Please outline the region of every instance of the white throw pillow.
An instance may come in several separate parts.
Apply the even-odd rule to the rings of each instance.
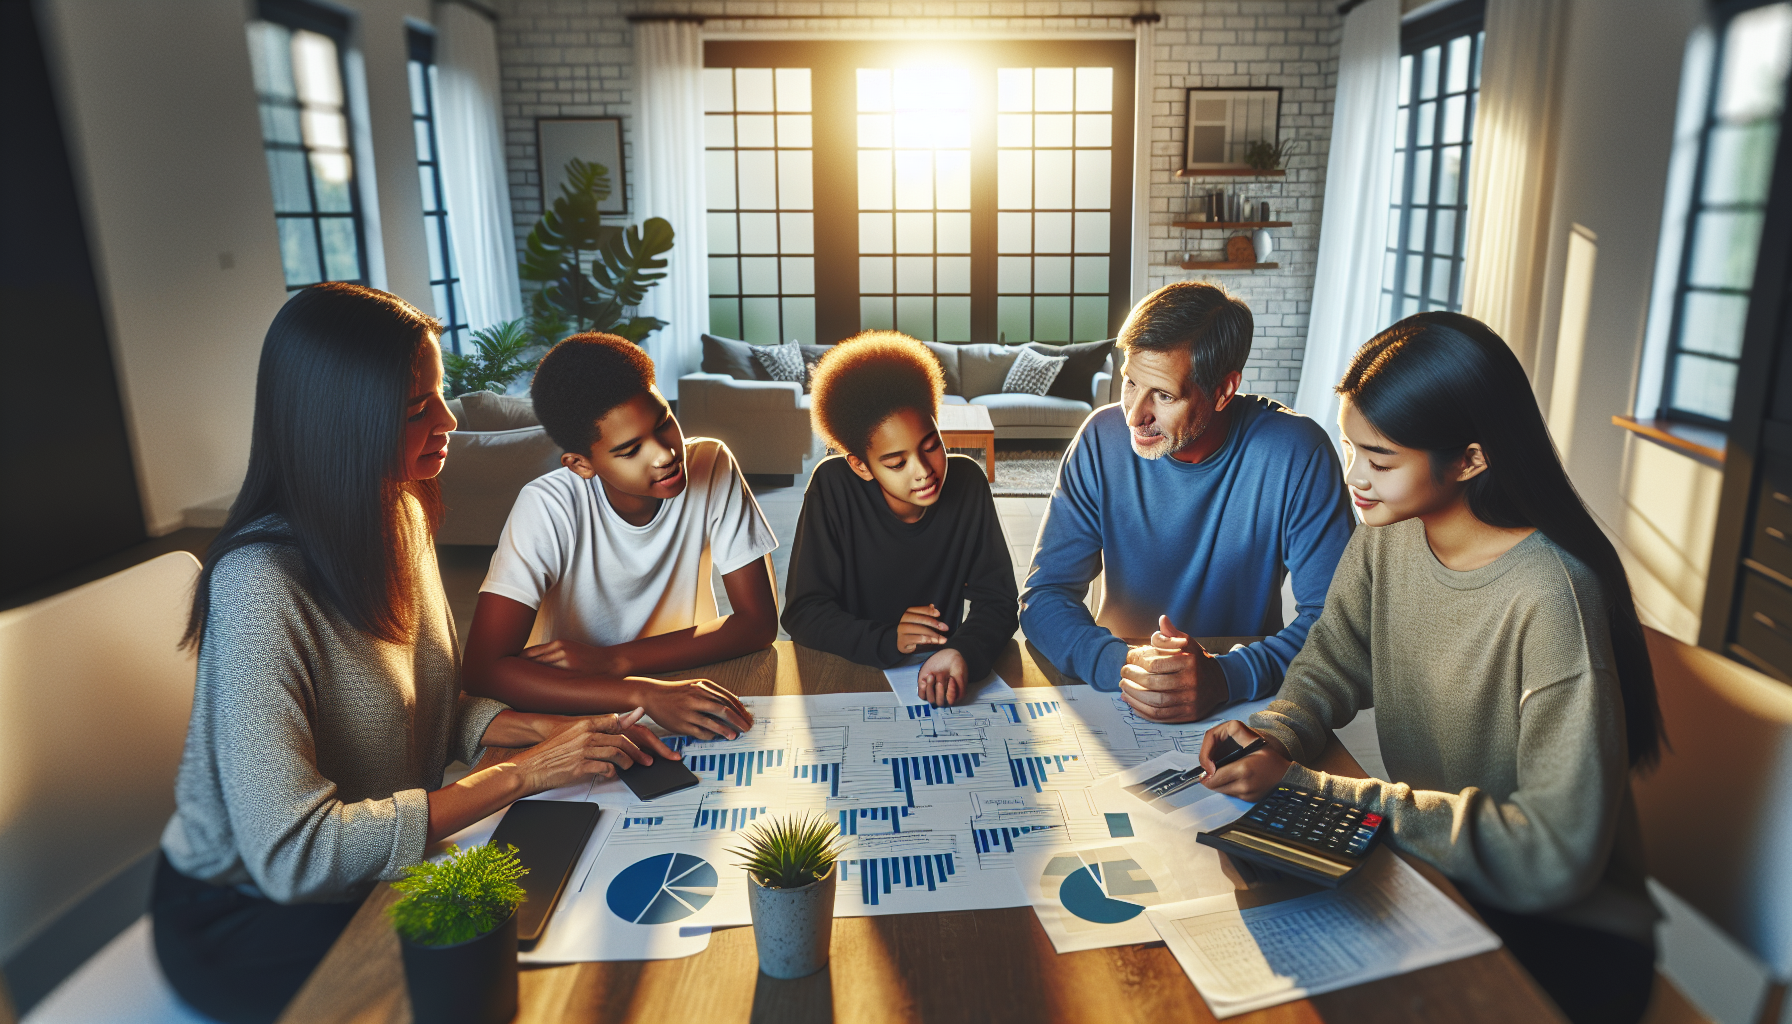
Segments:
[[[1049,357],[1029,348],[1018,349],[1016,357],[1007,374],[1002,389],[1003,393],[1014,393],[1041,396],[1045,395],[1068,360],[1067,356]]]
[[[799,343],[793,340],[785,344],[770,346],[752,346],[753,354],[773,380],[804,383],[806,375],[806,368]]]

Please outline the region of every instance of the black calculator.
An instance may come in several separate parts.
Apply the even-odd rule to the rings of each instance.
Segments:
[[[1242,817],[1211,832],[1197,833],[1196,841],[1261,866],[1285,873],[1334,889],[1354,874],[1367,860],[1381,831],[1383,816],[1301,789],[1280,785]]]

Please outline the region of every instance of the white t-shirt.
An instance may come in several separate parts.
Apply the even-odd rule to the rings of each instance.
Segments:
[[[564,466],[534,480],[521,491],[506,524],[481,589],[538,609],[529,645],[564,639],[595,646],[608,646],[686,628],[717,615],[711,579],[712,563],[724,575],[764,557],[778,544],[726,446],[716,439],[686,438],[687,488],[677,497],[664,501],[653,519],[644,526],[631,526],[612,509],[599,480],[585,480]]]

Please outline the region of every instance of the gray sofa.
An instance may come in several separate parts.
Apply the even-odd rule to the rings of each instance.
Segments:
[[[457,430],[451,432],[447,460],[438,478],[446,513],[435,540],[442,544],[495,545],[519,492],[528,482],[559,467],[561,450],[539,425],[528,396],[501,396],[485,392],[477,392],[449,401],[449,407],[459,421]]]
[[[746,473],[787,475],[801,473],[803,459],[810,451],[809,398],[799,383],[765,379],[755,363],[717,363],[718,347],[706,345],[705,371],[680,377],[679,421],[686,434],[718,437],[727,443]],[[945,371],[947,402],[966,402],[987,407],[997,439],[1071,438],[1093,409],[1120,399],[1113,358],[1110,352],[1090,380],[1087,397],[1001,393],[1004,380],[1020,346],[926,343]],[[826,347],[804,346],[806,354],[824,352]],[[1037,345],[1048,352],[1055,346]]]

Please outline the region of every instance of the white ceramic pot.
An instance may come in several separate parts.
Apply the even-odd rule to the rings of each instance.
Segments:
[[[749,871],[749,904],[761,971],[773,978],[792,979],[814,974],[828,964],[837,875],[837,864],[826,876],[806,886],[790,889],[766,887]]]
[[[1267,228],[1258,228],[1253,234],[1252,239],[1257,261],[1261,263],[1270,261],[1270,258],[1274,251],[1274,240]]]

